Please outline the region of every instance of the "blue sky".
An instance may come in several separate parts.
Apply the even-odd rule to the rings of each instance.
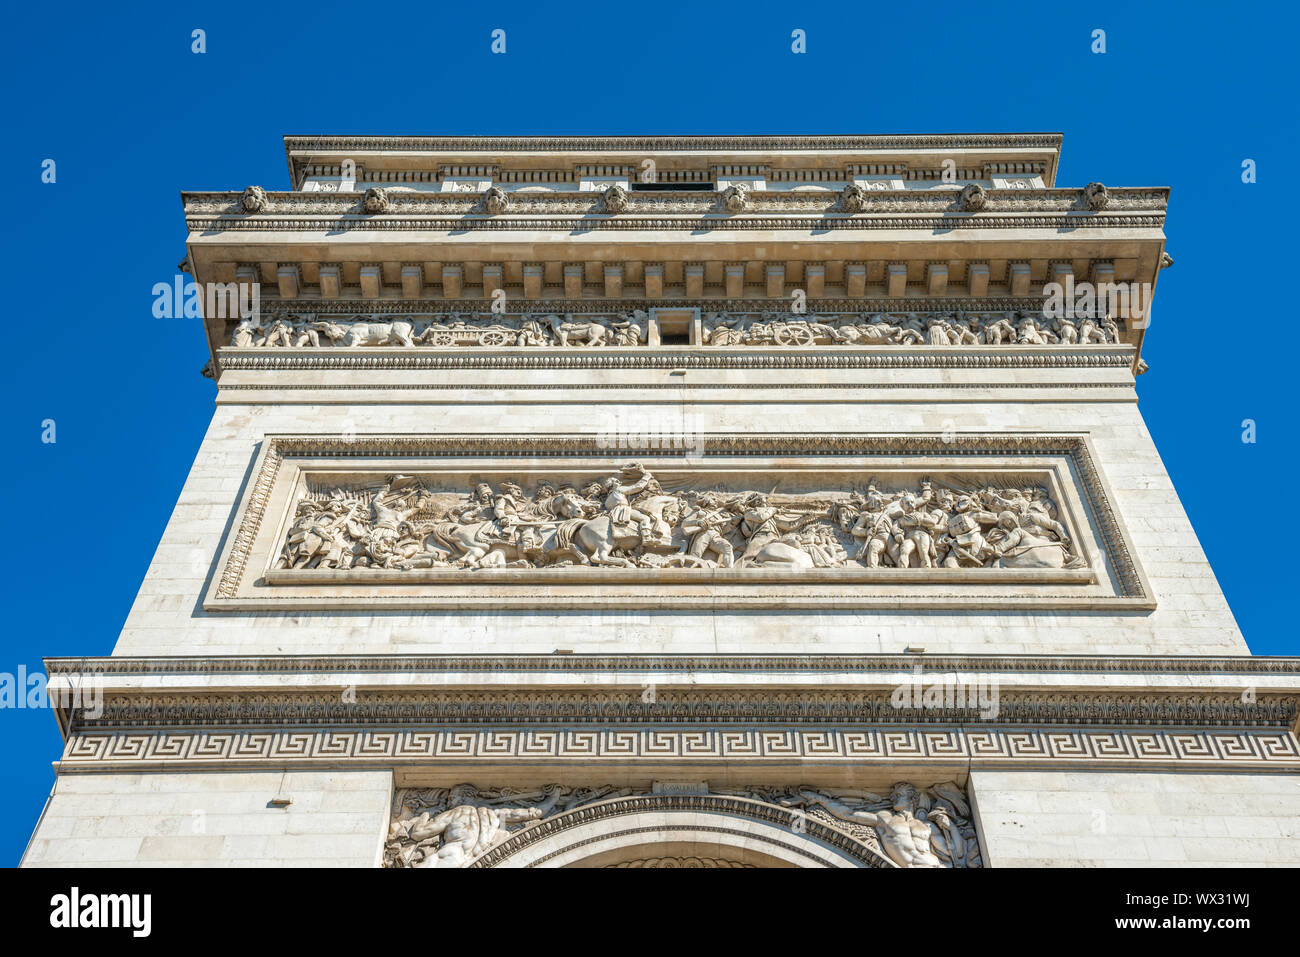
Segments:
[[[6,631],[0,649],[0,673],[39,669],[42,656],[109,653],[205,432],[215,388],[198,374],[207,354],[197,321],[153,319],[151,286],[171,279],[185,249],[179,190],[288,186],[281,139],[284,133],[896,133],[1062,131],[1065,137],[1059,185],[1172,186],[1166,233],[1177,265],[1162,276],[1144,353],[1152,370],[1138,382],[1142,411],[1244,634],[1256,654],[1295,654],[1300,645],[1288,620],[1295,563],[1289,502],[1272,496],[1295,480],[1292,293],[1295,124],[1297,14],[1293,5],[1123,4],[688,4],[584,8],[500,3],[483,12],[438,5],[177,3],[106,7],[5,3],[2,58],[6,137],[0,167],[12,188],[1,260],[11,285],[2,417],[7,464],[0,472],[9,538],[3,557]],[[17,862],[51,784],[60,740],[48,710],[0,711],[0,761],[10,785],[0,794],[0,863]],[[807,54],[789,52],[794,28],[807,31]],[[491,31],[506,30],[507,54],[490,53]],[[206,30],[207,53],[191,53],[191,30]],[[1107,53],[1090,52],[1092,30],[1105,29]],[[1256,160],[1258,182],[1242,184],[1241,163]],[[1257,443],[1242,443],[1242,420],[1257,422]],[[56,183],[41,183],[41,163],[56,161]],[[40,442],[45,419],[56,420],[56,443]]]

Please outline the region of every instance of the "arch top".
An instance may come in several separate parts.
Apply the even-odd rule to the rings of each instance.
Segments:
[[[745,797],[714,794],[653,794],[617,797],[576,808],[520,830],[467,865],[474,868],[593,867],[628,866],[894,868],[895,864],[874,848],[835,826],[801,811]]]

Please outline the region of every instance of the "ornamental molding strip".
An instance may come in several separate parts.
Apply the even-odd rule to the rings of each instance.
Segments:
[[[362,318],[378,315],[416,319],[452,315],[522,318],[525,314],[602,314],[629,313],[636,303],[645,310],[681,311],[775,318],[788,314],[788,303],[782,299],[782,306],[741,298],[711,298],[704,301],[688,298],[635,299],[607,297],[575,299],[561,298],[507,299],[502,313],[488,312],[482,299],[346,299],[302,301],[280,299],[265,293],[261,300],[264,312],[279,310],[321,316],[355,316]],[[805,300],[810,314],[830,313],[845,316],[882,313],[922,314],[929,313],[966,313],[980,315],[1001,312],[1024,312],[1042,316],[1047,299],[1042,296],[1022,296],[893,298],[866,296],[860,298],[824,297]]]
[[[1110,189],[1105,209],[1092,208],[1084,189],[987,189],[977,210],[968,205],[961,190],[950,189],[866,191],[846,209],[841,195],[831,190],[809,193],[771,190],[690,192],[625,193],[617,212],[605,205],[603,193],[506,191],[494,186],[483,198],[463,194],[406,191],[392,185],[385,188],[383,213],[368,211],[363,194],[324,192],[259,192],[250,204],[249,192],[184,192],[186,223],[191,232],[399,230],[537,229],[541,217],[548,229],[607,230],[897,229],[950,229],[963,225],[982,229],[1088,227],[1163,227],[1169,192],[1167,188]]]
[[[579,217],[557,217],[544,220],[501,215],[480,218],[475,216],[406,218],[386,217],[298,218],[187,216],[187,226],[191,232],[213,235],[235,231],[272,232],[346,233],[353,230],[444,233],[470,231],[536,231],[540,224],[555,232],[628,231],[694,234],[706,231],[746,231],[879,230],[950,231],[962,228],[993,230],[1041,229],[1056,232],[1085,228],[1162,229],[1165,215],[1112,215],[1082,212],[1068,215],[998,216],[955,212],[949,215],[924,217],[856,217],[780,218],[727,213],[705,218],[637,218],[633,216]]]
[[[267,436],[204,605],[207,611],[337,607],[410,608],[439,607],[659,607],[870,607],[881,602],[934,607],[1154,607],[1153,599],[1085,436],[1033,434],[963,435],[697,436],[688,448],[628,448],[635,437],[613,449],[599,436]],[[1001,504],[988,522],[964,505],[982,475],[1018,488],[1027,481],[1046,495],[1038,512],[1030,501],[1016,528]],[[917,522],[930,522],[929,502],[942,503],[947,530],[899,530],[888,542],[860,524],[877,497],[882,522],[914,526],[911,513],[893,516],[893,497],[922,503]],[[741,523],[736,532],[677,524],[713,509],[709,495],[676,494],[691,487],[693,475],[725,497],[716,504]],[[801,498],[795,482],[861,486],[861,506]],[[790,487],[779,501],[745,487],[724,491],[712,469],[744,470],[750,481]],[[503,525],[500,516],[467,525],[459,518],[471,504],[455,505],[456,490],[474,490],[475,509],[524,508]],[[871,475],[919,485],[921,492],[876,493]],[[582,514],[530,520],[531,511],[571,502]],[[523,476],[521,457],[538,498],[525,502],[512,483]],[[861,546],[858,567],[843,567],[855,542]],[[327,475],[352,476],[331,490]],[[780,583],[755,594],[749,582]],[[660,489],[652,470],[660,470],[670,488]],[[565,493],[542,501],[543,487]]]
[[[976,134],[934,134],[774,135],[708,135],[556,136],[314,135],[288,135],[283,138],[287,156],[299,152],[401,151],[438,152],[544,152],[697,151],[704,150],[727,151],[767,150],[868,151],[962,148],[966,149],[1033,148],[1059,151],[1063,140],[1062,133],[1010,133]]]
[[[657,857],[623,861],[603,866],[607,868],[681,869],[711,869],[756,868],[757,865],[719,858],[683,857]]]
[[[243,191],[183,192],[186,214],[250,218],[253,223],[270,214],[302,216],[354,215],[358,217],[500,215],[508,210],[518,216],[603,214],[607,215],[716,214],[720,221],[731,221],[727,214],[746,212],[794,213],[817,212],[847,216],[876,213],[999,212],[1050,213],[1095,213],[1096,192],[1085,189],[1005,189],[980,187],[983,203],[974,209],[960,188],[865,190],[852,194],[852,212],[844,208],[844,192],[830,188],[809,192],[778,189],[750,190],[738,185],[707,191],[656,191],[651,193],[623,190],[615,205],[628,205],[615,211],[606,207],[607,192],[560,190],[538,193],[492,187],[495,200],[508,199],[507,206],[486,204],[482,195],[417,191],[396,183],[359,193],[270,191],[254,186]],[[1131,187],[1107,190],[1106,212],[1165,212],[1170,188]]]
[[[1300,746],[1293,732],[1279,729],[1023,728],[878,729],[869,726],[822,728],[651,728],[627,726],[607,728],[542,728],[242,729],[151,731],[87,731],[69,735],[56,773],[115,771],[363,768],[420,769],[434,762],[445,770],[507,768],[519,760],[579,771],[594,762],[611,767],[704,766],[721,761],[750,763],[755,768],[853,768],[863,770],[917,766],[945,774],[995,768],[1072,768],[1106,770],[1300,770]]]
[[[575,675],[601,673],[635,676],[650,674],[682,675],[768,673],[817,676],[838,673],[908,675],[917,663],[932,671],[952,671],[972,674],[1189,676],[1276,676],[1300,679],[1300,658],[1287,656],[977,655],[924,654],[812,655],[667,655],[645,654],[591,655],[522,654],[518,655],[334,655],[144,656],[54,657],[43,659],[47,675],[69,680],[166,676],[282,676],[286,674],[352,675],[383,674]]]
[[[597,390],[631,392],[643,403],[679,402],[682,385],[672,382],[658,382],[630,385],[608,382],[548,383],[544,382],[486,383],[412,382],[391,383],[326,381],[270,384],[264,381],[222,382],[220,392],[283,392],[287,393],[383,390],[393,396],[425,392],[491,392],[498,398],[509,392],[526,391],[576,392]],[[954,391],[981,391],[987,393],[1015,390],[1062,394],[1068,390],[1115,390],[1117,401],[1131,401],[1133,388],[1130,382],[1001,382],[919,382],[902,385],[887,382],[819,383],[780,382],[752,383],[726,382],[692,383],[691,389],[697,391],[697,403],[716,401],[709,393],[746,390],[759,391],[842,392],[848,390],[891,390],[902,396],[913,390],[932,390],[941,392],[935,401],[957,401],[949,395]],[[556,401],[568,404],[586,404],[586,398],[558,396]],[[809,398],[809,402],[837,402],[842,400],[830,395],[823,398]],[[671,393],[667,398],[654,398],[654,392]]]
[[[221,692],[196,690],[105,692],[91,704],[83,699],[65,715],[73,733],[113,730],[262,727],[288,728],[513,725],[639,725],[659,728],[698,723],[776,726],[877,726],[910,729],[925,727],[1119,726],[1171,729],[1218,728],[1292,729],[1300,712],[1297,694],[1259,691],[1248,702],[1241,691],[1087,692],[1000,688],[994,700],[977,674],[929,670],[899,676],[892,688],[864,690],[856,687],[812,688],[775,684],[743,689],[677,687],[669,683],[657,684],[653,700],[645,700],[643,689],[604,684],[578,691],[545,689],[358,690],[344,699],[337,689],[278,691],[263,687]],[[936,688],[930,707],[922,700],[927,688]]]
[[[265,317],[247,318],[233,324],[228,347],[236,349],[311,349],[392,347],[451,349],[467,348],[588,349],[659,346],[662,308],[618,310],[606,315],[528,312],[514,316],[474,310],[468,313],[442,311],[430,314],[355,313],[348,317],[280,307]],[[925,346],[970,349],[1005,346],[1072,348],[1120,344],[1123,333],[1118,322],[1104,314],[1045,317],[1041,311],[940,310],[921,312],[914,310],[869,313],[859,309],[846,314],[690,311],[690,344],[700,347],[720,348]]]
[[[388,370],[465,369],[469,370],[590,369],[932,369],[1131,368],[1136,348],[1126,344],[1107,346],[1077,346],[1066,349],[1023,346],[988,347],[976,349],[913,347],[865,350],[843,349],[722,349],[703,354],[668,348],[652,349],[614,348],[596,351],[466,349],[450,351],[379,347],[364,349],[219,349],[222,370]],[[1044,383],[1028,383],[1021,386],[1040,389]]]

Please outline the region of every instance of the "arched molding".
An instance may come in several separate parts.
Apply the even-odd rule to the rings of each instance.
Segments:
[[[828,823],[787,808],[747,798],[724,795],[659,795],[622,797],[583,806],[517,832],[469,865],[476,868],[597,867],[655,857],[692,856],[726,860],[761,867],[896,867],[880,852]]]

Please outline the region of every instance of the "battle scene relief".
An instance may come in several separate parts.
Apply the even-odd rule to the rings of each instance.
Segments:
[[[645,310],[604,315],[532,313],[515,316],[469,313],[414,315],[365,314],[350,316],[280,311],[239,321],[230,332],[229,345],[237,349],[398,347],[447,349],[500,347],[586,349],[651,345],[651,316]],[[717,347],[792,347],[935,346],[942,347],[1111,345],[1123,341],[1119,323],[1106,316],[1052,316],[1019,310],[967,312],[961,310],[940,312],[853,313],[819,315],[777,312],[753,313],[705,312],[694,345]]]
[[[682,474],[658,476],[641,464],[631,462],[606,473],[484,479],[456,488],[445,478],[400,473],[362,482],[308,476],[273,564],[276,569],[485,569],[579,567],[715,569],[910,569],[1074,569],[1088,566],[1052,492],[1041,475],[914,477],[886,480],[867,475],[852,483],[837,475],[815,487],[744,487],[738,479]]]

